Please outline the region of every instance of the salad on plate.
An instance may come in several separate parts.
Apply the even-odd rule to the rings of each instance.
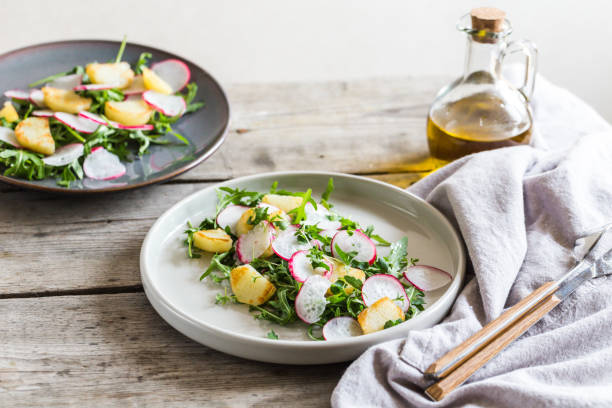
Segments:
[[[93,62],[32,82],[27,90],[14,89],[3,92],[7,100],[0,110],[0,166],[4,175],[28,179],[56,178],[58,185],[66,187],[78,179],[113,180],[126,174],[124,162],[133,160],[147,153],[150,145],[170,144],[173,137],[185,144],[189,144],[187,138],[173,130],[173,125],[183,116],[204,107],[204,102],[194,102],[198,89],[196,83],[190,81],[190,69],[182,60],[170,59],[149,64],[152,54],[143,52],[137,61],[121,61],[126,44],[125,38],[114,61]]]
[[[210,263],[199,279],[209,279],[220,285],[222,291],[215,296],[217,304],[238,303],[247,305],[255,318],[285,325],[298,321],[304,322],[309,337],[314,340],[334,340],[376,332],[399,324],[424,310],[424,292],[442,288],[451,281],[451,275],[437,268],[416,264],[417,260],[408,256],[406,236],[393,244],[375,233],[374,225],[365,227],[343,214],[337,213],[329,199],[334,187],[331,178],[319,202],[314,199],[311,188],[304,192],[295,192],[279,189],[276,181],[267,193],[222,187],[217,190],[218,200],[215,215],[202,220],[196,228],[189,221],[186,236],[187,256],[193,258],[200,257],[202,253],[212,254]],[[278,335],[272,330],[266,335],[271,339],[278,339]],[[381,255],[381,247],[388,247],[386,256]]]

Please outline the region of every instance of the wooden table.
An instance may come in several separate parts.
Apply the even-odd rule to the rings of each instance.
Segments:
[[[227,88],[233,114],[231,128],[225,143],[214,156],[192,171],[168,183],[130,192],[89,197],[66,197],[19,190],[6,185],[0,185],[0,407],[38,406],[55,407],[82,406],[262,406],[328,406],[330,394],[347,364],[319,366],[286,366],[253,362],[226,355],[189,340],[165,323],[154,311],[143,294],[138,267],[139,252],[143,238],[155,219],[180,199],[215,182],[249,174],[279,170],[328,170],[366,175],[404,187],[410,185],[431,168],[425,138],[425,123],[428,107],[438,89],[447,81],[444,77],[305,84],[235,85]]]

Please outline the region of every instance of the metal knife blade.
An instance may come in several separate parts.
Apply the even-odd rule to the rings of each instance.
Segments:
[[[578,243],[581,251],[587,252],[585,258],[580,262],[562,278],[557,281],[559,288],[556,293],[556,296],[563,300],[577,289],[584,281],[612,273],[612,224],[609,224],[594,233],[584,237],[582,243]]]

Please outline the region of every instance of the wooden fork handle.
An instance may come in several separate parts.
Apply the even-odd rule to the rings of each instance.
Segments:
[[[436,401],[440,400],[470,377],[475,371],[481,367],[527,330],[557,305],[562,300],[552,293],[513,324],[502,332],[479,351],[473,355],[462,364],[444,378],[426,389],[426,394],[432,399]]]
[[[447,353],[431,365],[425,372],[425,376],[438,380],[443,378],[484,347],[496,336],[502,331],[518,320],[545,298],[554,292],[558,287],[556,282],[547,282],[506,311],[496,319],[492,321],[457,347]]]

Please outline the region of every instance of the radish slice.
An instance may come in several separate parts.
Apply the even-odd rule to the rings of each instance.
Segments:
[[[119,128],[120,126],[117,122],[104,120],[104,118],[94,113],[86,111],[82,111],[78,113],[80,117],[87,119],[97,124],[102,125],[103,125],[115,128]]]
[[[440,269],[431,266],[423,265],[415,265],[405,269],[403,274],[405,279],[418,289],[422,291],[430,291],[438,289],[450,283],[453,277],[448,273]]]
[[[30,102],[37,106],[38,107],[42,108],[46,107],[44,100],[44,96],[43,92],[39,89],[34,89],[30,91],[29,98]]]
[[[81,111],[79,114],[80,117],[87,119],[95,123],[103,125],[114,128],[130,130],[136,130],[149,131],[154,129],[154,126],[150,124],[138,125],[123,125],[119,123],[114,121],[106,120],[102,117],[94,113],[86,111]]]
[[[171,95],[167,95],[152,91],[147,91],[142,94],[142,98],[149,106],[167,116],[174,117],[182,114],[186,108],[185,100],[181,96]]]
[[[136,130],[149,131],[154,129],[154,126],[150,124],[136,125],[128,125],[118,124],[119,129],[132,130]]]
[[[270,245],[274,237],[273,233],[273,229],[270,223],[264,221],[258,224],[246,234],[242,235],[238,240],[236,246],[236,252],[240,261],[245,264],[262,255]]]
[[[321,317],[325,310],[327,302],[325,295],[331,284],[329,280],[319,275],[315,275],[308,278],[302,286],[295,299],[295,308],[297,316],[306,323],[311,324],[317,322]]]
[[[50,166],[63,166],[71,163],[75,160],[82,156],[84,151],[84,145],[80,143],[76,143],[63,146],[58,149],[51,155],[42,159],[44,163]]]
[[[55,112],[53,117],[64,124],[79,132],[89,134],[95,132],[98,127],[98,124],[92,122],[92,121],[79,116],[63,112]]]
[[[386,297],[393,300],[395,304],[401,308],[405,312],[410,308],[410,302],[403,285],[398,279],[391,275],[385,274],[378,274],[372,276],[365,281],[362,287],[362,297],[365,305],[369,307],[381,298]]]
[[[372,265],[376,258],[376,246],[364,233],[359,230],[352,231],[352,236],[347,230],[342,230],[337,233],[332,240],[331,247],[332,253],[334,257],[338,257],[336,246],[337,246],[344,252],[352,252],[356,250],[357,254],[354,259],[360,262],[367,262]]]
[[[187,85],[191,76],[190,68],[182,61],[175,59],[168,59],[163,61],[156,63],[151,66],[151,70],[169,85],[172,89],[172,93],[179,91]]]
[[[223,229],[229,227],[232,233],[236,233],[235,229],[237,223],[240,218],[250,207],[246,206],[238,205],[230,205],[223,209],[217,216],[216,221],[219,227]]]
[[[131,85],[127,88],[122,90],[123,94],[127,96],[132,95],[138,95],[144,93],[147,89],[145,88],[143,80],[142,75],[138,75],[136,76],[135,76],[133,81]]]
[[[303,222],[304,225],[314,225],[316,224],[319,228],[324,229],[338,230],[342,225],[340,221],[333,221],[327,218],[333,214],[322,205],[317,205],[316,211],[314,207],[311,203],[307,203],[304,209],[305,210],[306,218]]]
[[[339,316],[328,321],[323,327],[322,334],[325,340],[336,340],[359,336],[363,334],[362,330],[356,319],[346,316]]]
[[[293,254],[288,263],[289,270],[294,279],[299,282],[305,282],[309,277],[317,275],[325,277],[326,279],[330,279],[333,269],[333,264],[325,259],[324,262],[328,265],[329,269],[321,268],[313,268],[311,261],[308,257],[309,250],[302,250]]]
[[[30,96],[30,92],[26,91],[18,90],[8,90],[4,92],[4,96],[8,98],[20,100],[29,100]]]
[[[47,87],[66,90],[72,90],[77,86],[81,85],[82,81],[82,74],[72,74],[66,76],[60,77],[55,79],[49,83],[46,84]]]
[[[117,87],[117,85],[111,84],[80,84],[82,85],[78,85],[73,88],[74,91],[92,91],[105,90],[112,89]]]
[[[120,162],[119,158],[102,147],[95,147],[85,159],[83,165],[83,170],[88,177],[98,180],[110,180],[118,178],[122,176],[126,173],[126,167]]]
[[[22,146],[18,143],[14,130],[6,127],[0,127],[0,141],[7,143],[17,148],[21,148]]]
[[[36,111],[32,111],[31,115],[33,116],[42,117],[53,117],[55,113],[54,111],[50,110],[34,110]]]
[[[272,244],[272,248],[275,254],[285,260],[289,261],[294,254],[299,251],[309,249],[313,246],[309,243],[299,242],[294,233],[299,229],[295,226],[291,225],[284,230],[280,231]]]

